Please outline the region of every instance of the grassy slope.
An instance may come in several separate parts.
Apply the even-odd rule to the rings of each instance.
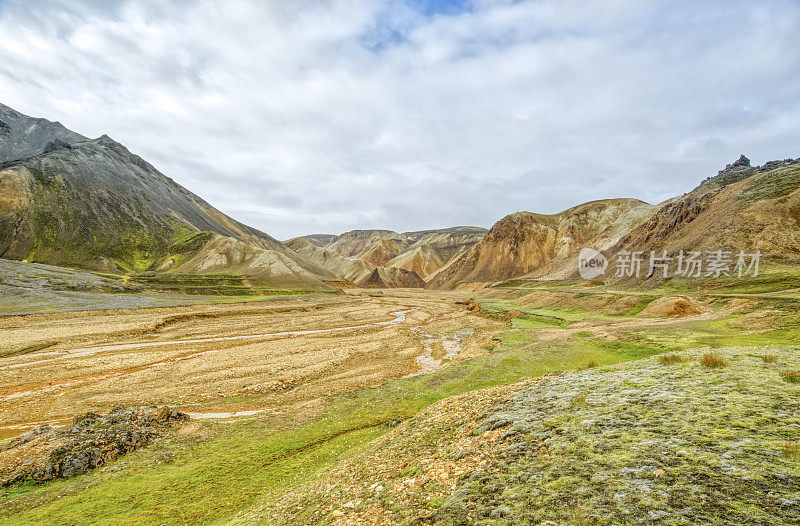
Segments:
[[[747,335],[730,320],[690,323],[659,338],[654,332],[623,331],[617,341],[608,341],[581,331],[564,340],[542,342],[526,327],[534,310],[505,299],[504,308],[519,307],[530,312],[512,320],[483,356],[452,366],[428,376],[394,381],[375,388],[362,390],[332,398],[322,412],[307,422],[292,422],[291,418],[207,424],[209,436],[200,440],[176,438],[117,462],[114,466],[128,465],[119,472],[94,473],[78,479],[13,490],[16,496],[6,500],[0,517],[13,524],[56,522],[66,524],[77,523],[90,512],[98,523],[145,523],[182,524],[190,516],[201,523],[223,519],[259,500],[270,500],[319,469],[328,466],[388,429],[392,423],[411,417],[434,402],[453,395],[485,387],[509,383],[523,377],[535,377],[554,370],[606,365],[643,358],[662,352],[710,344],[720,346],[743,341],[760,345],[796,341],[799,326],[795,313],[787,312],[782,330]],[[544,321],[560,327],[579,320],[597,318],[597,313],[552,309],[547,309]],[[158,464],[162,450],[171,452],[172,463]],[[533,317],[537,328],[542,318]]]

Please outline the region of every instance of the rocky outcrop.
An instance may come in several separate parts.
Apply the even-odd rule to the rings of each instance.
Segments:
[[[49,142],[43,149],[41,153],[44,154],[59,150],[68,150],[73,149],[71,145],[65,141],[60,139],[56,139]]]
[[[5,486],[27,480],[44,481],[60,478],[68,478],[85,473],[130,452],[140,449],[166,434],[188,420],[188,416],[174,408],[166,407],[141,407],[129,408],[119,407],[104,415],[89,413],[75,418],[72,424],[60,427],[40,426],[18,437],[0,448],[0,485]]]
[[[723,187],[738,182],[743,179],[750,177],[756,174],[771,171],[781,167],[794,165],[800,163],[800,158],[768,161],[764,165],[753,167],[749,158],[742,154],[737,160],[732,163],[726,165],[724,169],[720,170],[716,176],[710,177],[704,180],[698,188],[706,191],[718,187]]]

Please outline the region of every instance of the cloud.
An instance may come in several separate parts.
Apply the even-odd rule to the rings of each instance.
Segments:
[[[628,196],[655,202],[682,193],[744,152],[756,162],[799,155],[800,143],[800,5],[794,1],[745,2],[603,1],[434,1],[174,2],[0,1],[0,101],[26,113],[56,120],[87,136],[110,135],[224,211],[278,237],[361,228],[408,230],[464,224],[490,225],[505,214],[519,210],[554,212],[593,198]]]

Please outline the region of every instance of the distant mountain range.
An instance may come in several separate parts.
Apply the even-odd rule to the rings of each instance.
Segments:
[[[759,250],[768,255],[800,259],[800,159],[785,159],[754,168],[744,156],[684,195],[654,206],[635,199],[611,199],[589,202],[552,215],[520,212],[504,217],[489,229],[467,226],[400,233],[388,230],[356,230],[340,234],[314,234],[280,242],[267,234],[228,217],[107,136],[91,140],[54,122],[32,118],[0,104],[0,257],[122,274],[189,275],[236,275],[265,286],[309,290],[330,290],[342,286],[452,288],[465,283],[495,281],[518,277],[575,278],[577,251],[588,245],[610,256],[624,251],[702,249]]]

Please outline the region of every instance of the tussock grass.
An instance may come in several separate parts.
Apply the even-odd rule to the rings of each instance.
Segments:
[[[726,366],[727,362],[717,353],[710,352],[704,354],[699,361],[702,366],[712,368],[717,368]]]
[[[777,356],[773,355],[768,355],[766,354],[761,356],[762,361],[765,363],[776,363],[777,361]]]
[[[689,357],[676,354],[671,354],[660,355],[658,359],[661,364],[666,365],[679,363],[683,363],[689,361]]]
[[[800,382],[800,371],[790,370],[784,370],[780,372],[780,374],[784,381],[795,384]]]

